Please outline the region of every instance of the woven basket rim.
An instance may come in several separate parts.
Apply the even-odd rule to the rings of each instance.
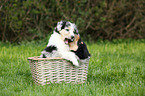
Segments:
[[[33,57],[28,57],[28,60],[56,60],[60,59],[62,60],[64,59],[60,57],[50,58],[38,58],[41,56],[35,56]]]

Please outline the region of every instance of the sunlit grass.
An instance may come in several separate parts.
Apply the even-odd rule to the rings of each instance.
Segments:
[[[0,43],[0,92],[1,96],[49,96],[93,96],[97,95],[110,96],[114,95],[115,96],[119,95],[126,96],[141,96],[145,95],[144,90],[145,92],[145,81],[144,83],[145,77],[145,40],[127,40],[121,41],[117,40],[112,42],[106,41],[105,42],[101,41],[94,43],[87,43],[91,56],[88,73],[88,79],[86,83],[84,84],[56,84],[41,86],[35,85],[35,84],[32,79],[31,72],[27,58],[28,57],[35,56],[39,56],[41,52],[45,47],[47,43],[47,41],[42,43],[43,42],[36,42],[24,43],[20,45],[8,44]]]

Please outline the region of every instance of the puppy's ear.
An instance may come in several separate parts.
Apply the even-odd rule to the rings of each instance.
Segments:
[[[78,31],[77,27],[74,23],[72,24],[74,28],[74,34],[78,35],[79,34]]]
[[[80,36],[79,35],[75,35],[75,41],[78,42],[80,38]]]
[[[56,26],[54,29],[54,32],[59,33],[59,29],[57,28],[60,28],[56,25],[60,25],[58,24],[59,22],[56,23],[54,23],[54,26]]]
[[[60,31],[62,26],[63,21],[59,21],[61,22],[58,22],[56,27],[55,30]]]
[[[54,32],[59,33],[58,29],[56,28],[58,27],[55,27]]]
[[[57,31],[59,31],[65,28],[67,21],[63,21],[65,20],[58,22],[56,27]]]

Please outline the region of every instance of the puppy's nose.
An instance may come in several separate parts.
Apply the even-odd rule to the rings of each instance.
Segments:
[[[71,36],[71,39],[74,39],[74,36]]]

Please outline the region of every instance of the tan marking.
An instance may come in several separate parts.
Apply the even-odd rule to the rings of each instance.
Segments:
[[[71,50],[75,51],[79,48],[78,47],[77,43],[80,38],[79,35],[75,35],[75,40],[74,41],[69,43],[70,49]]]

